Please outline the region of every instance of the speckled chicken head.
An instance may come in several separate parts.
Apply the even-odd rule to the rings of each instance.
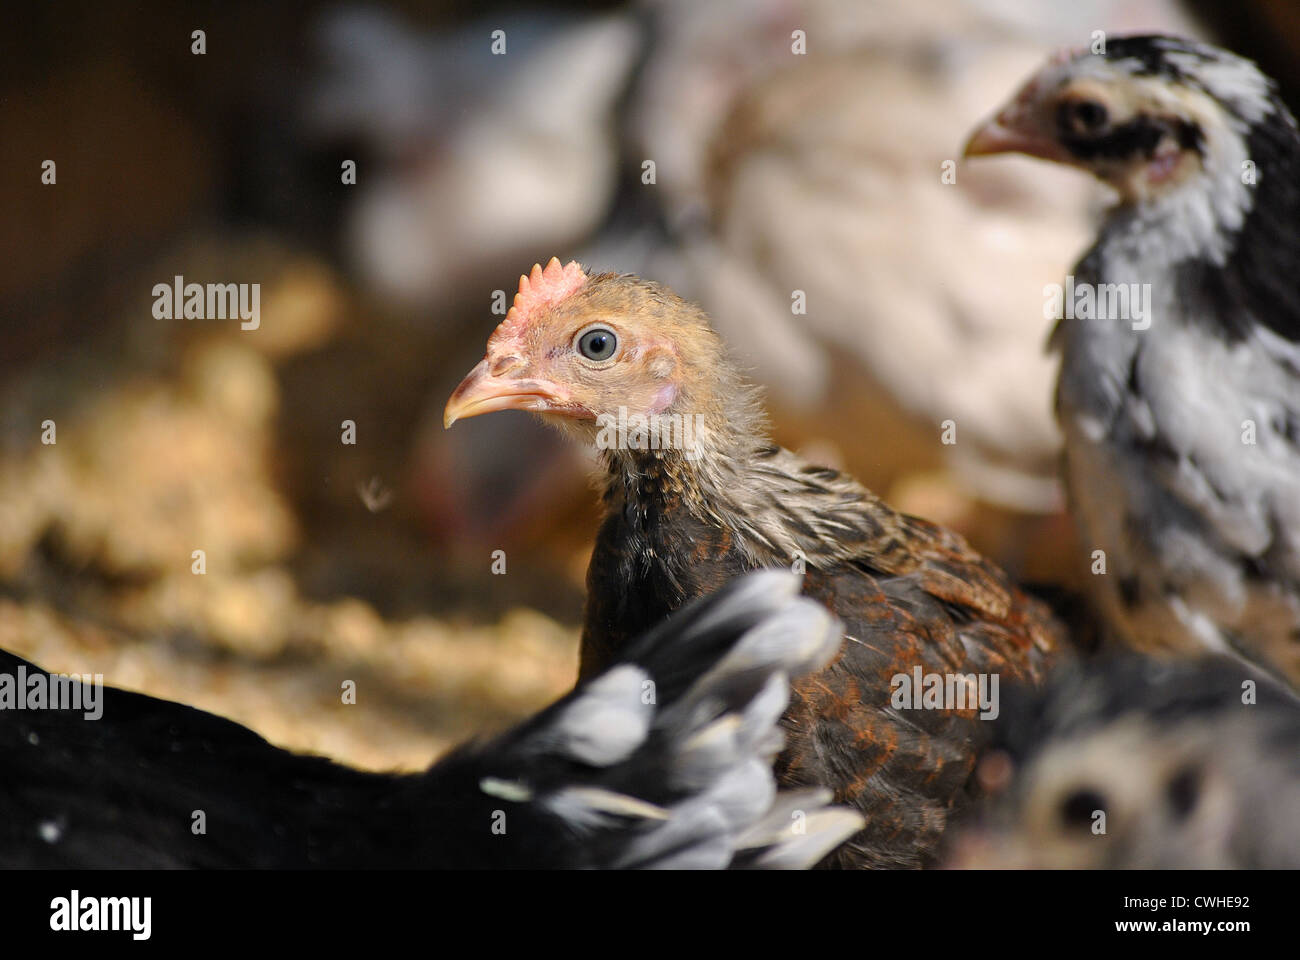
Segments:
[[[1294,748],[1300,729],[1300,702],[1287,690],[1236,659],[1215,657],[1164,663],[1131,655],[1062,664],[1040,688],[1012,687],[1002,697],[1002,715],[975,774],[985,801],[977,816],[948,836],[948,866],[970,868],[1103,869],[1199,869],[1294,868],[1300,864],[1300,773]]]
[[[978,128],[967,143],[966,156],[1017,152],[1083,168],[1116,189],[1124,199],[1136,202],[1158,198],[1208,170],[1224,169],[1239,175],[1224,155],[1270,104],[1271,82],[1249,61],[1206,45],[1163,36],[1107,38],[1103,53],[1084,49],[1059,52],[991,119]]]
[[[953,845],[952,867],[1089,869],[1133,867],[1231,867],[1222,848],[1229,842],[1231,791],[1226,772],[1213,765],[1215,743],[1210,730],[1201,728],[1170,734],[1134,718],[1053,745],[1015,771],[1017,778],[984,828],[964,832]],[[997,765],[1011,762],[996,751],[982,758],[978,776],[982,785],[997,777]]]
[[[605,274],[589,276],[576,261],[563,266],[554,258],[544,269],[538,265],[522,278],[511,311],[488,339],[486,355],[450,396],[443,420],[447,427],[459,419],[503,409],[527,410],[586,439],[594,439],[598,430],[597,418],[691,412],[711,402],[708,373],[722,359],[722,345],[700,310],[659,285],[629,275]]]

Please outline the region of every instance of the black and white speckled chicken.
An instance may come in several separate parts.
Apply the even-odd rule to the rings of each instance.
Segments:
[[[1121,641],[1156,653],[1206,651],[1235,654],[1300,683],[1300,219],[1300,133],[1270,81],[1251,62],[1213,46],[1161,36],[1109,38],[1103,53],[1072,51],[1057,55],[968,144],[967,155],[1019,152],[1086,169],[1115,190],[1119,199],[1061,295],[1066,312],[1052,339],[1062,358],[1056,405],[1066,441],[1066,483],[1087,551],[1104,551],[1106,571],[1092,578],[1102,615]]]
[[[852,811],[827,807],[828,791],[776,792],[770,761],[782,742],[778,727],[792,678],[821,666],[839,646],[840,626],[821,607],[797,597],[798,577],[765,572],[737,582],[644,635],[619,662],[517,728],[484,743],[462,746],[420,775],[368,773],[278,748],[234,722],[176,703],[105,687],[94,710],[10,709],[0,710],[0,867],[243,867],[636,868],[807,867],[860,827],[862,819]],[[43,670],[0,650],[0,683],[24,691]],[[206,831],[193,833],[194,811],[204,811]]]
[[[1129,656],[1061,669],[1039,691],[1011,690],[1005,696],[993,746],[981,763],[978,778],[991,795],[982,813],[954,835],[948,862],[957,867],[1210,869],[1297,868],[1300,862],[1300,704],[1288,689],[1234,658],[1221,657],[1171,662]]]

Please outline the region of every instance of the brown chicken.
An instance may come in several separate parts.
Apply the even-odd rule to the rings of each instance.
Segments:
[[[805,462],[769,441],[756,393],[731,364],[702,311],[662,286],[628,275],[587,275],[579,264],[552,262],[522,278],[512,309],[488,340],[487,353],[448,400],[444,423],[497,410],[523,408],[601,450],[606,514],[589,568],[580,675],[588,678],[619,658],[633,638],[690,600],[753,568],[784,567],[805,572],[804,590],[845,621],[842,651],[826,669],[799,684],[786,715],[787,745],[776,766],[786,786],[823,785],[867,815],[867,826],[832,857],[841,866],[915,867],[927,864],[955,806],[963,802],[985,728],[974,702],[950,696],[980,678],[1036,681],[1061,640],[1050,614],[952,532],[894,511],[847,475]],[[902,686],[918,669],[927,684],[932,674],[948,682],[949,695],[920,710]]]

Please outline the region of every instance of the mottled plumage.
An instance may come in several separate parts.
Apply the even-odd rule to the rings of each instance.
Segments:
[[[949,863],[961,867],[1204,869],[1299,868],[1300,853],[1300,703],[1287,689],[1233,658],[1209,658],[1193,662],[1159,662],[1131,657],[1061,670],[1039,691],[1008,691],[993,747],[982,762],[979,781],[993,794],[985,808],[953,837]]]
[[[770,760],[782,743],[778,724],[792,678],[823,665],[837,647],[839,626],[817,605],[797,597],[797,577],[767,572],[743,580],[683,611],[631,645],[623,659],[535,717],[491,741],[461,747],[420,775],[371,774],[277,748],[236,723],[175,703],[106,687],[95,720],[78,710],[0,710],[0,867],[143,867],[693,868],[809,866],[861,825],[860,816],[828,806],[828,790],[775,792]],[[0,651],[0,676],[36,675],[40,668]],[[192,832],[196,810],[204,811],[205,832]]]
[[[828,786],[867,815],[867,828],[834,855],[843,866],[919,866],[927,862],[953,808],[962,801],[986,725],[972,710],[897,710],[891,704],[891,680],[920,666],[925,673],[998,673],[1003,680],[1035,679],[1059,643],[1057,629],[1044,607],[1022,595],[1003,573],[973,552],[959,536],[925,521],[898,514],[848,476],[804,461],[768,441],[754,393],[732,366],[702,312],[662,287],[630,276],[592,276],[576,292],[502,326],[489,341],[487,356],[449,400],[446,420],[507,407],[531,409],[602,451],[605,517],[589,568],[581,676],[593,676],[620,654],[631,638],[693,598],[752,568],[781,567],[805,571],[804,593],[819,600],[844,621],[845,637],[838,657],[828,668],[800,683],[785,720],[790,744],[777,764],[783,784]],[[619,415],[691,418],[694,443],[657,449],[633,441],[612,443],[603,426]],[[583,354],[584,339],[596,329],[617,341],[612,354],[595,361]],[[546,268],[560,284],[559,263]]]
[[[1127,645],[1162,654],[1207,651],[1237,655],[1300,684],[1300,287],[1300,132],[1270,81],[1249,61],[1207,45],[1163,37],[1109,38],[1104,55],[1076,52],[1055,57],[971,143],[970,154],[1018,151],[1083,168],[1116,189],[1120,202],[1109,211],[1095,244],[1074,270],[1075,288],[1136,284],[1150,292],[1146,314],[1062,319],[1052,341],[1062,360],[1056,407],[1065,437],[1067,486],[1086,552],[1104,551],[1106,574],[1090,577],[1099,608],[1113,632]]]

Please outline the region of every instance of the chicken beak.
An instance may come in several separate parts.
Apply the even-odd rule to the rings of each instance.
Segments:
[[[995,116],[977,128],[967,141],[964,152],[966,158],[1015,152],[1055,162],[1071,162],[1070,156],[1049,132],[1043,130],[1035,115],[1036,83],[1032,82]]]
[[[1001,123],[999,118],[993,118],[977,128],[968,139],[963,154],[965,158],[1011,152],[1019,149],[1023,138],[1019,137]]]
[[[508,375],[512,367],[493,375],[493,369],[502,366],[489,355],[476,365],[453,392],[444,409],[444,428],[449,428],[458,420],[502,410],[516,409],[543,412],[566,404],[567,400],[557,385],[546,380],[514,378]]]

